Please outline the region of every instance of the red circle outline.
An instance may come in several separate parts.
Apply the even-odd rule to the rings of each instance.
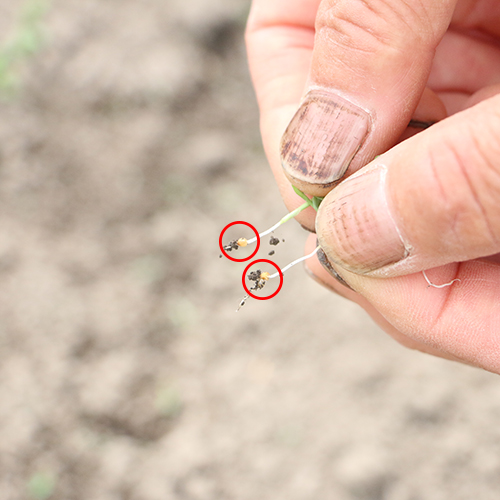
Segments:
[[[221,251],[225,257],[232,261],[237,262],[243,262],[248,260],[255,256],[258,251],[260,247],[260,237],[258,232],[255,227],[248,223],[244,221],[236,221],[227,225],[222,231],[219,238],[219,246]],[[239,224],[244,225],[248,227],[253,230],[255,234],[257,239],[256,248],[254,252],[249,256],[245,258],[241,259],[237,259],[229,256],[226,252],[223,247],[222,240],[225,233],[230,227],[234,225],[238,225]]]
[[[265,259],[258,259],[248,264],[243,273],[242,277],[242,281],[245,292],[251,297],[255,299],[262,300],[267,300],[272,298],[277,295],[280,291],[283,285],[283,274],[281,270],[275,262]],[[249,290],[245,282],[246,273],[251,266],[260,262],[264,262],[272,265],[278,271],[280,279],[280,283],[276,291],[272,294],[266,297],[257,296],[251,292]]]

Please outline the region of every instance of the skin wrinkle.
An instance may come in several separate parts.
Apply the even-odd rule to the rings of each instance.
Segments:
[[[357,244],[359,244],[359,241],[362,237],[362,230],[360,222],[360,212],[358,206],[351,206],[352,219],[354,223],[356,230],[355,232],[356,236]],[[358,256],[360,252],[356,250],[355,244],[354,240],[349,238],[349,234],[346,230],[344,233],[344,237],[346,241],[353,241],[353,244],[350,245],[353,250],[351,255]],[[352,231],[352,226],[351,229]]]
[[[373,31],[363,24],[349,18],[338,17],[331,22],[328,26],[321,27],[319,34],[319,38],[327,39],[329,43],[327,45],[331,47],[336,45],[353,53],[358,52],[362,55],[361,59],[364,63],[357,65],[353,65],[351,61],[345,62],[336,58],[337,63],[343,64],[349,74],[352,74],[354,80],[364,80],[367,69],[363,65],[370,65],[374,58],[366,59],[366,55],[372,56],[376,59],[377,53],[392,54],[394,55],[385,58],[386,63],[390,61],[397,60],[404,58],[408,50],[408,44],[407,39],[399,40],[395,36],[380,38],[378,32]],[[397,73],[397,78],[392,85],[395,87],[394,94],[397,96],[401,95],[399,89],[401,82],[405,83],[407,74],[414,71],[414,66],[419,64],[419,60],[412,60],[410,66],[400,68],[401,71]],[[353,36],[350,32],[350,26],[342,28],[342,23],[346,23],[361,30],[372,39],[371,41],[365,39],[361,45],[359,41],[352,43]],[[410,96],[401,97],[400,99],[413,100],[413,94]],[[331,50],[332,54],[331,57],[335,59],[335,52]],[[339,37],[339,33],[344,34],[344,37]],[[385,90],[390,94],[392,90]],[[342,67],[337,70],[342,72]],[[374,45],[373,40],[377,42]],[[319,68],[316,73],[321,70]],[[323,78],[319,75],[319,79]],[[333,60],[331,64],[333,67]]]
[[[432,14],[428,11],[427,6],[425,1],[417,0],[404,0],[405,5],[410,9],[413,10],[414,4],[417,3],[421,6],[420,12],[415,11],[415,19],[418,19],[424,25],[427,32],[431,34],[431,38],[435,40],[439,40],[442,36],[442,32],[441,23],[439,23],[436,29],[436,19],[437,15],[434,13]],[[451,19],[447,18],[449,24],[451,21]],[[441,17],[445,14],[442,12]]]
[[[451,205],[448,201],[447,191],[446,191],[439,175],[439,169],[436,165],[436,160],[432,148],[428,153],[428,164],[434,180],[435,185],[438,187],[441,199],[444,200],[448,208],[449,213]]]
[[[359,33],[353,32],[353,28],[360,31],[367,36],[368,42],[363,41],[369,47],[362,52],[369,53],[376,53],[380,50],[394,50],[394,37],[385,36],[380,33],[367,26],[358,19],[353,19],[352,17],[342,16],[340,12],[329,22],[323,21],[317,27],[317,32],[326,29],[335,33],[342,34],[348,38],[349,44],[345,46],[358,50],[362,48],[358,46],[360,42]],[[371,43],[372,39],[376,41],[375,49]]]
[[[405,24],[411,34],[418,34],[420,38],[420,33],[415,31],[414,27],[419,25],[421,21],[421,16],[417,15],[416,11],[404,2],[398,2],[398,6],[404,4],[412,14],[410,22],[407,17],[407,16],[394,6],[394,2],[386,0],[378,0],[378,2],[374,2],[373,0],[358,0],[378,18],[384,21],[387,25],[394,24],[393,19],[387,19],[391,16],[395,16],[398,20],[398,23]],[[385,6],[385,9],[381,8],[381,5]],[[377,5],[380,9],[375,9]]]
[[[345,232],[345,224],[341,215],[339,216],[336,215],[334,210],[333,209],[329,207],[328,211],[330,220],[331,220],[332,226],[337,225],[340,223],[342,227],[344,232]],[[343,249],[344,247],[344,242],[340,241],[339,244]],[[341,212],[340,206],[338,209],[337,207],[337,212]],[[338,235],[338,231],[339,230],[335,231]]]
[[[354,239],[348,237],[349,233],[347,226],[347,216],[342,218],[344,224],[343,225],[344,230],[343,233],[343,239],[344,241],[343,248],[347,250],[348,255],[358,256],[360,253],[356,246],[359,244],[359,239],[355,243]],[[360,214],[356,207],[351,207],[351,217],[355,224],[356,228],[359,228],[356,232],[357,235],[361,235],[359,229],[360,227],[358,215]]]
[[[482,214],[482,218],[485,224],[489,234],[489,243],[499,244],[493,229],[490,224],[490,222],[485,210],[473,181],[461,156],[456,150],[453,144],[451,143],[446,146],[455,159],[456,164],[466,182],[465,184],[468,188],[478,210]],[[461,236],[458,241],[462,240]]]
[[[424,16],[426,22],[421,24],[424,24],[426,28],[433,28],[433,23],[426,8],[425,9],[425,4],[418,0],[411,0],[409,1],[401,0],[400,4],[404,5],[413,15],[412,21],[422,22]],[[409,29],[412,30],[411,23],[407,22],[405,15],[403,20],[406,24]],[[415,9],[415,4],[418,4],[420,8],[420,12]],[[436,37],[436,33],[432,30],[434,38]]]
[[[364,68],[351,67],[351,63],[342,59],[335,59],[335,66],[339,72],[342,72],[345,68],[351,75],[357,79],[361,80],[366,78],[366,72]],[[352,47],[339,43],[339,40],[331,40],[330,44],[334,44],[344,49],[348,48],[350,50],[356,50]],[[371,112],[371,113],[373,117],[373,112]],[[332,62],[333,65],[333,59]]]
[[[410,32],[414,32],[414,26],[420,22],[421,18],[412,7],[406,2],[399,2],[398,5],[405,5],[409,11],[413,14],[411,21],[408,20],[404,13],[399,12],[399,9],[394,8],[393,2],[386,0],[379,0],[379,4],[380,3],[384,5],[389,9],[391,13],[395,15],[402,24],[406,25]],[[373,7],[373,2],[370,0],[361,0],[366,6],[368,8],[377,15],[385,20],[386,16],[381,12],[377,12]]]
[[[490,144],[494,145],[496,146],[493,153],[496,157],[500,157],[500,141],[498,135],[500,132],[500,94],[494,97],[494,102],[492,106],[490,106],[489,112],[489,116],[492,122],[487,130],[490,135]],[[486,164],[495,174],[497,178],[500,176],[500,161],[497,167],[492,163],[487,155],[482,153],[485,146],[479,145],[478,138],[475,134],[471,136],[477,145],[477,149],[484,159]],[[491,135],[492,129],[494,132],[492,136]]]
[[[329,44],[334,45],[343,49],[347,49],[361,54],[374,56],[378,51],[378,49],[373,49],[370,45],[369,48],[365,48],[358,46],[354,46],[352,43],[352,37],[348,36],[345,32],[336,28],[333,28],[329,26],[324,26],[318,30],[317,35],[319,39],[323,38],[324,40],[328,41]],[[348,65],[344,63],[346,67],[350,67]],[[333,32],[333,36],[329,34]]]
[[[397,95],[401,93],[396,90],[404,87],[404,82],[408,80],[408,75],[414,73],[414,66],[419,63],[415,60],[414,60],[404,68],[403,68],[398,75],[394,80],[390,89],[387,90],[389,95],[393,94]],[[409,93],[407,94],[401,95],[399,100],[397,101],[399,106],[400,106],[406,110],[410,108],[409,103],[412,99],[414,93]]]
[[[444,204],[443,213],[447,213],[447,221],[446,225],[449,229],[451,235],[453,235],[454,240],[451,245],[449,241],[447,242],[449,246],[457,248],[463,246],[462,241],[462,237],[460,237],[460,230],[458,226],[460,219],[460,211],[454,208],[455,204],[452,200],[454,195],[450,196],[448,188],[447,190],[441,180],[440,171],[439,167],[436,164],[436,159],[433,150],[430,150],[427,157],[434,184],[439,188],[439,201]],[[457,154],[452,147],[447,147],[447,151],[451,152],[457,158]]]
[[[350,254],[357,254],[356,248],[352,244],[350,239],[344,237],[340,242],[341,249],[345,251],[345,253]],[[343,202],[338,209],[340,213],[340,221],[342,225],[343,230],[342,234],[345,236],[347,233],[347,228],[346,223],[347,217],[343,216],[342,207],[348,202]],[[344,197],[338,199],[339,203]]]
[[[483,170],[485,165],[491,173],[492,172],[500,181],[500,173],[499,169],[494,166],[490,160],[488,155],[484,153],[476,135],[472,133],[472,140],[475,146],[476,150],[479,154],[483,162]],[[500,248],[500,242],[499,237],[493,227],[489,217],[488,212],[482,203],[481,204],[477,195],[477,201],[482,211],[484,219],[488,228],[492,240],[496,248]],[[489,185],[492,186],[492,182],[488,182]]]

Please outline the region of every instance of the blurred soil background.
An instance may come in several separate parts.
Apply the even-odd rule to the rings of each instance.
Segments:
[[[298,266],[287,273],[282,292],[271,301],[249,301],[237,315],[234,310],[242,297],[241,275],[244,265],[219,258],[218,237],[225,224],[244,219],[264,230],[286,213],[261,150],[256,105],[247,69],[243,34],[249,3],[245,0],[55,0],[43,10],[37,0],[0,1],[0,500],[487,500],[500,498],[500,382],[497,376],[406,350],[380,332],[359,308],[317,286]],[[301,254],[306,235],[294,221],[278,232],[281,242],[273,258],[282,265]],[[269,249],[265,240],[260,257],[265,258]]]

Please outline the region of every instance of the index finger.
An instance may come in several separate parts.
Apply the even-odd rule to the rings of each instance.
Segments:
[[[302,204],[303,200],[294,193],[282,170],[279,152],[279,144],[283,133],[296,111],[305,89],[313,51],[315,31],[314,26],[320,0],[254,0],[247,25],[246,40],[250,69],[261,113],[261,128],[265,150],[282,196],[288,208],[292,210]],[[313,209],[308,209],[297,218],[305,225],[313,229],[315,213]]]

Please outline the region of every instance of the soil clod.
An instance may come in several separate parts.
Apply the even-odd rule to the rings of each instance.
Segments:
[[[226,252],[229,252],[233,250],[238,250],[239,246],[237,240],[233,240],[223,247]]]
[[[252,290],[258,290],[262,289],[265,285],[269,278],[269,273],[265,272],[261,272],[261,270],[256,270],[258,271],[252,271],[247,274],[247,278],[251,281],[253,281],[256,283],[249,289]]]
[[[229,252],[230,251],[234,250],[238,250],[239,247],[246,247],[248,244],[248,240],[245,238],[240,238],[236,240],[233,240],[223,247],[225,251]]]
[[[275,246],[279,244],[280,242],[281,241],[277,238],[273,236],[271,236],[269,242],[269,244]]]
[[[247,276],[250,281],[257,281],[259,280],[261,275],[261,271],[259,270],[255,271],[253,271],[249,272]]]

